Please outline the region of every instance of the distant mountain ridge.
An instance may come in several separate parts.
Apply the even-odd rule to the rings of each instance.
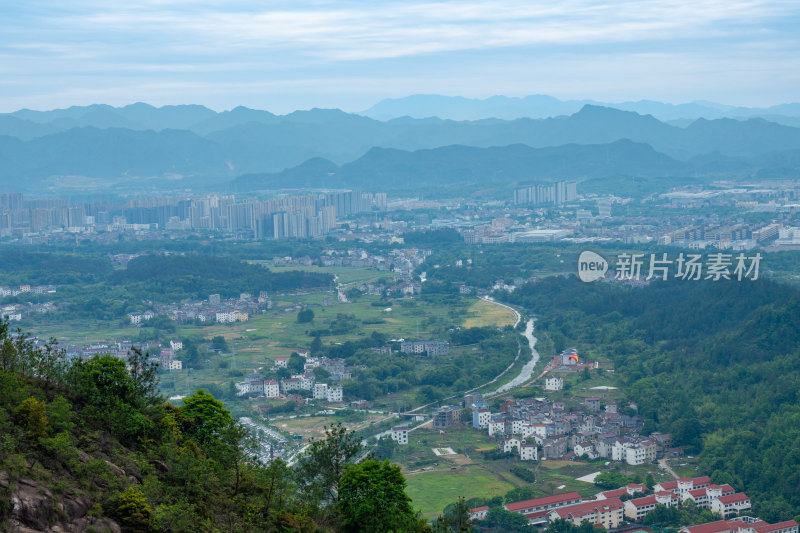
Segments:
[[[765,118],[782,124],[784,117],[789,125],[797,125],[795,119],[800,118],[800,103],[781,104],[765,108],[738,107],[704,101],[675,104],[646,100],[613,103],[587,99],[581,100],[562,100],[546,95],[533,95],[522,97],[493,96],[483,99],[452,96],[418,94],[401,98],[385,99],[360,113],[383,121],[405,116],[415,118],[437,117],[454,120],[479,120],[487,118],[496,118],[508,120],[520,118],[546,118],[574,114],[587,104],[652,115],[660,120],[738,118]]]
[[[321,158],[311,159],[296,167],[275,173],[245,174],[231,182],[232,192],[247,192],[287,188],[355,187],[370,189],[393,190],[459,184],[480,183],[488,185],[513,182],[554,181],[562,179],[579,180],[631,176],[659,177],[705,175],[721,172],[743,176],[758,169],[776,176],[790,169],[800,168],[800,151],[778,152],[752,159],[720,155],[700,156],[684,162],[655,151],[651,146],[622,139],[608,144],[586,145],[572,144],[554,147],[534,148],[521,144],[502,147],[478,148],[458,145],[415,151],[380,148],[373,148],[359,159],[340,166]]]
[[[458,158],[466,155],[478,157],[469,163],[481,173],[493,164],[496,149],[518,145],[538,149],[573,146],[571,157],[589,157],[571,162],[575,175],[592,160],[591,149],[579,150],[577,146],[611,145],[623,139],[649,148],[659,155],[685,164],[671,166],[676,173],[694,158],[705,157],[702,167],[689,163],[695,171],[714,173],[755,168],[756,157],[777,169],[774,153],[793,154],[800,150],[800,129],[756,118],[743,121],[730,119],[696,120],[684,127],[673,126],[648,115],[586,104],[573,115],[542,119],[458,121],[435,118],[415,119],[407,117],[384,121],[332,109],[315,109],[282,115],[239,107],[221,114],[200,106],[166,106],[158,109],[143,103],[117,108],[101,105],[42,112],[25,110],[0,116],[0,186],[24,184],[32,189],[48,179],[69,176],[88,177],[104,182],[142,178],[155,188],[168,177],[170,186],[190,187],[229,182],[242,174],[279,174],[286,170],[299,180],[315,179],[314,161],[325,160],[338,167],[347,168],[381,153],[384,160],[406,152],[420,152],[455,146],[484,149],[462,154],[452,150],[455,158],[446,164],[468,177],[473,174]],[[627,172],[661,175],[665,160],[652,159],[653,168],[618,165]],[[394,170],[384,169],[398,180],[405,178],[396,166]],[[442,170],[447,162],[438,159],[429,162]],[[365,182],[361,173],[347,170],[353,178]],[[795,165],[793,157],[786,157],[789,170]],[[606,169],[605,163],[598,161],[598,169]]]

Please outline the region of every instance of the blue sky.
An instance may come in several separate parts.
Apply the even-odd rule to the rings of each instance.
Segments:
[[[121,105],[143,100],[154,105],[196,103],[220,110],[242,105],[281,113],[313,107],[338,107],[350,111],[364,110],[382,98],[424,93],[469,96],[548,94],[561,98],[588,98],[613,102],[644,99],[678,102],[708,100],[735,105],[762,106],[800,100],[800,1],[696,0],[595,2],[590,0],[474,2],[462,1],[293,1],[289,2],[156,0],[117,1],[113,0],[32,1],[0,4],[0,112],[23,108],[46,109],[94,103]]]

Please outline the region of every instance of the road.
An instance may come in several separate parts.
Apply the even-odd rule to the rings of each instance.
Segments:
[[[672,475],[675,480],[679,479],[679,477],[671,468],[667,462],[666,459],[661,459],[657,462],[671,475]]]

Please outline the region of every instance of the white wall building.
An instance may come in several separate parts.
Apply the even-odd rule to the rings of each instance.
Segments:
[[[553,377],[547,377],[545,381],[545,390],[552,391],[558,391],[563,389],[563,385],[564,383],[563,378],[559,376]]]
[[[534,461],[538,460],[538,446],[534,443],[522,443],[519,449],[520,455],[520,460],[525,461]]]
[[[332,403],[337,403],[343,401],[343,388],[340,386],[330,386],[327,390],[326,397],[326,401]]]
[[[395,441],[400,445],[404,445],[408,444],[408,426],[396,426],[391,428],[391,438]]]
[[[327,398],[328,385],[324,383],[316,383],[313,388],[313,399],[318,400],[326,400]]]
[[[271,398],[277,397],[280,395],[280,391],[279,384],[276,380],[271,379],[263,381],[264,394],[266,397]]]

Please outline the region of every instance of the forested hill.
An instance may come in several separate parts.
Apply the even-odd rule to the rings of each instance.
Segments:
[[[658,430],[672,433],[678,445],[686,446],[688,453],[700,453],[702,470],[712,474],[716,482],[728,481],[739,490],[745,490],[753,500],[755,513],[767,520],[784,520],[800,515],[800,397],[800,291],[766,280],[739,282],[655,282],[641,289],[606,283],[585,284],[573,278],[550,278],[526,285],[505,297],[509,301],[523,306],[540,317],[536,326],[552,338],[557,350],[569,344],[610,357],[627,393],[647,422],[646,431]]]
[[[156,393],[155,368],[146,355],[133,349],[127,361],[108,355],[68,361],[53,345],[38,349],[23,336],[11,336],[7,323],[0,322],[0,531],[49,532],[53,531],[168,532],[278,532],[319,533],[396,531],[412,532],[431,531],[413,511],[399,466],[368,458],[358,464],[352,464],[366,452],[361,445],[361,438],[337,425],[326,429],[326,438],[312,442],[292,468],[278,458],[266,464],[255,457],[263,452],[246,428],[234,420],[224,405],[202,389],[183,399],[181,407],[166,403]]]

